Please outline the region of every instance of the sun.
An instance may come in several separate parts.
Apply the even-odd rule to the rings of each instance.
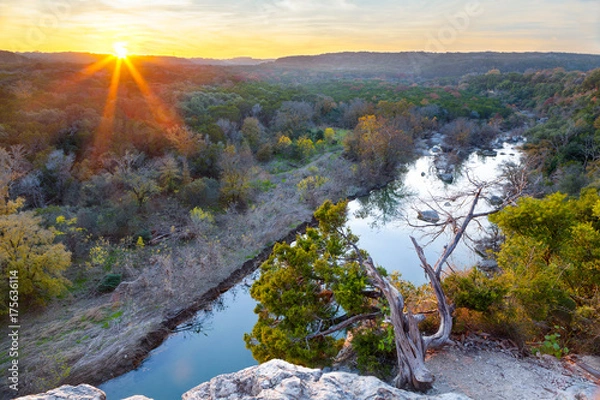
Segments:
[[[121,59],[123,59],[127,58],[128,54],[127,45],[125,42],[115,42],[113,45],[114,52],[115,56]]]

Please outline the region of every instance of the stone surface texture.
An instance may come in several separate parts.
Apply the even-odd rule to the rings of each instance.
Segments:
[[[324,373],[320,370],[307,368],[294,365],[281,360],[272,360],[261,365],[248,368],[238,372],[219,376],[194,388],[183,395],[183,400],[254,400],[284,400],[288,399],[301,400],[367,400],[466,400],[471,399],[464,395],[449,393],[432,396],[423,395],[397,389],[374,377],[362,376],[344,372],[332,372]]]
[[[82,385],[75,386],[65,385],[41,394],[30,395],[18,398],[15,400],[106,400],[106,396],[103,391],[87,384],[80,384]]]

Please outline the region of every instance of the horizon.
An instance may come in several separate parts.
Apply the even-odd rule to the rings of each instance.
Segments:
[[[592,0],[536,0],[523,4],[514,0],[499,2],[486,0],[464,1],[432,0],[426,4],[413,0],[400,4],[387,0],[377,0],[366,5],[356,0],[333,0],[326,4],[313,0],[262,0],[258,1],[208,0],[120,0],[55,0],[42,4],[35,0],[5,0],[0,6],[0,41],[7,52],[18,52],[111,54],[115,42],[125,44],[130,55],[217,59],[222,60],[237,58],[272,59],[303,55],[309,56],[350,52],[395,53],[406,52],[459,53],[488,52],[511,53],[553,53],[600,54],[600,3]]]
[[[202,59],[206,60],[225,61],[244,59],[250,59],[256,61],[274,61],[287,58],[306,57],[315,57],[332,55],[347,54],[401,54],[420,53],[437,55],[460,54],[483,54],[487,53],[496,54],[557,54],[591,56],[600,56],[600,53],[585,53],[561,51],[494,51],[490,50],[486,51],[459,51],[437,52],[415,51],[388,51],[390,52],[362,50],[350,51],[341,50],[337,52],[330,52],[314,54],[293,54],[285,56],[273,58],[258,58],[243,55],[224,58],[198,57],[194,56],[178,56],[154,54],[140,54],[128,53],[126,57],[131,58],[155,57],[158,58],[171,58],[187,60]],[[3,51],[25,56],[29,54],[39,54],[50,55],[71,54],[84,55],[96,57],[116,56],[112,52],[100,53],[73,51],[58,51],[54,52],[34,51],[13,51],[0,48],[0,51]]]

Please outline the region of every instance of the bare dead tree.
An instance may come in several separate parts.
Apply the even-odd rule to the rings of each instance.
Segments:
[[[452,200],[468,199],[466,211],[462,216],[454,216],[449,212],[445,212],[445,219],[437,222],[433,222],[420,226],[437,228],[436,237],[449,228],[452,233],[442,252],[433,264],[428,261],[423,250],[415,238],[411,236],[412,242],[437,300],[437,313],[440,321],[438,330],[430,335],[422,335],[417,324],[425,317],[423,315],[415,314],[405,304],[402,294],[375,268],[373,260],[369,257],[363,258],[355,245],[355,249],[359,256],[359,261],[365,269],[374,286],[381,291],[389,303],[390,311],[389,319],[394,329],[398,366],[398,372],[394,382],[396,387],[409,387],[419,390],[425,390],[431,387],[434,377],[425,365],[424,358],[428,349],[441,347],[451,342],[450,336],[453,323],[452,315],[454,307],[445,296],[442,286],[442,272],[452,254],[460,243],[467,235],[468,226],[479,219],[496,212],[504,206],[513,202],[519,194],[515,192],[507,194],[503,199],[501,204],[479,211],[478,206],[482,200],[486,199],[487,190],[498,185],[499,181],[484,183],[470,180],[474,187],[473,191],[460,193]],[[440,205],[439,199],[434,203]]]
[[[411,388],[423,391],[431,387],[434,377],[425,364],[425,355],[428,349],[439,347],[451,342],[450,336],[453,323],[453,304],[446,298],[442,285],[442,274],[457,246],[468,237],[467,229],[478,220],[499,210],[503,205],[513,203],[517,194],[504,193],[500,201],[490,201],[491,195],[501,189],[501,181],[491,182],[480,182],[470,179],[472,189],[446,198],[461,206],[453,212],[444,209],[442,199],[434,199],[428,205],[438,208],[444,217],[425,221],[421,228],[432,228],[434,236],[440,237],[443,232],[450,232],[449,239],[434,263],[428,260],[421,246],[415,238],[411,239],[436,300],[436,308],[432,313],[437,315],[440,321],[436,331],[430,335],[420,331],[419,324],[430,311],[418,313],[408,305],[399,290],[377,269],[373,260],[357,246],[358,239],[345,225],[345,204],[335,205],[327,201],[316,214],[317,219],[323,218],[323,227],[304,238],[298,238],[302,245],[278,247],[267,264],[270,271],[284,271],[283,280],[288,279],[295,284],[306,285],[308,291],[321,294],[327,291],[330,295],[324,300],[319,296],[307,300],[309,305],[333,307],[339,311],[341,305],[330,288],[331,282],[314,271],[307,271],[303,260],[302,268],[295,268],[296,256],[295,249],[306,255],[303,245],[312,248],[318,242],[311,259],[342,266],[358,263],[369,280],[365,290],[376,299],[386,299],[383,303],[367,301],[361,304],[362,312],[331,316],[325,313],[321,317],[313,313],[300,323],[307,326],[306,335],[297,335],[287,327],[277,328],[286,317],[286,307],[280,307],[281,296],[258,296],[257,300],[262,301],[265,311],[275,303],[279,310],[258,314],[267,317],[259,328],[280,329],[291,349],[310,349],[309,341],[322,339],[334,332],[354,327],[365,321],[380,319],[385,312],[386,322],[393,328],[398,368],[394,384],[400,388]],[[249,346],[268,346],[261,350],[263,356],[270,351],[270,343],[261,340],[263,336],[260,330],[245,338]],[[261,281],[262,277],[257,281],[260,289],[274,284],[269,280]],[[283,351],[279,347],[274,349],[279,354]],[[367,299],[366,294],[361,292],[362,299]],[[256,290],[259,295],[267,290]]]

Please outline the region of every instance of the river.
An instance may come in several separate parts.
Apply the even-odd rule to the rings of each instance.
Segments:
[[[249,287],[254,277],[250,276],[224,294],[214,303],[209,311],[199,311],[194,320],[194,328],[174,333],[149,355],[139,368],[107,382],[100,386],[109,400],[120,399],[138,394],[157,400],[168,400],[179,399],[183,393],[217,375],[236,371],[257,364],[242,339],[244,333],[250,332],[257,319],[253,311],[256,304],[249,294]],[[419,199],[426,199],[469,187],[467,173],[458,174],[452,184],[448,185],[439,180],[433,170],[433,156],[423,156],[407,167],[407,171],[389,186],[366,197],[352,201],[349,205],[349,226],[360,238],[359,247],[366,249],[377,263],[390,271],[400,271],[403,278],[417,284],[425,283],[425,277],[409,237],[413,234],[423,245],[429,241],[423,230],[411,228],[406,222],[406,217],[412,223],[417,223],[415,209],[424,209]],[[493,180],[500,172],[499,166],[506,161],[518,162],[520,152],[513,145],[505,144],[496,157],[483,157],[473,153],[463,164],[461,171],[469,171],[469,176],[482,180]],[[473,265],[478,259],[466,246],[458,246],[450,262],[460,268]],[[424,251],[432,261],[440,251],[445,242],[443,238],[428,245]]]

